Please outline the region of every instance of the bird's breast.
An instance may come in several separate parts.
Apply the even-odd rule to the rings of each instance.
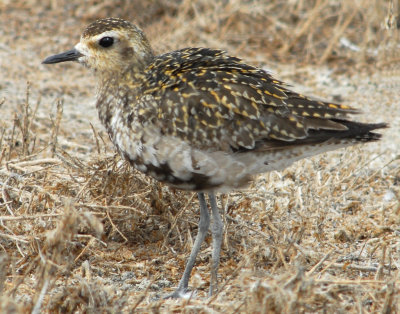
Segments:
[[[196,191],[214,190],[219,189],[222,185],[229,186],[228,189],[236,188],[248,183],[248,176],[244,170],[244,165],[222,151],[208,151],[194,147],[184,139],[171,135],[164,134],[161,127],[151,119],[145,119],[139,114],[140,108],[132,108],[127,111],[125,107],[110,103],[107,110],[98,106],[100,119],[106,128],[110,138],[120,155],[138,170],[154,178],[159,181],[164,182],[180,189]]]

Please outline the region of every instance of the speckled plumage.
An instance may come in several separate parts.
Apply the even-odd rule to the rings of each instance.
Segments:
[[[312,100],[289,90],[279,81],[263,70],[243,63],[240,59],[229,56],[222,51],[203,48],[187,48],[155,57],[143,34],[138,28],[117,19],[107,19],[93,24],[86,29],[82,38],[89,39],[96,35],[111,31],[137,34],[141,45],[147,47],[146,62],[138,63],[131,59],[123,63],[121,69],[100,74],[97,106],[101,119],[114,143],[123,156],[138,169],[159,180],[183,189],[227,191],[245,186],[254,174],[285,168],[298,159],[351,144],[359,140],[371,140],[380,137],[368,131],[383,125],[364,125],[343,120],[347,114],[358,112],[348,106]]]
[[[87,27],[74,50],[45,59],[44,64],[75,60],[93,69],[98,80],[97,107],[100,118],[117,149],[137,169],[159,180],[179,188],[195,191],[228,191],[246,186],[253,175],[269,171],[282,169],[302,158],[357,143],[378,140],[381,135],[370,131],[387,126],[383,123],[375,124],[364,124],[348,120],[347,115],[357,113],[355,109],[342,105],[314,100],[289,90],[283,82],[277,80],[264,70],[246,64],[239,59],[228,55],[223,51],[204,48],[187,48],[156,56],[142,31],[131,23],[113,17],[97,21]],[[182,278],[180,286],[182,291],[187,288],[187,278]]]

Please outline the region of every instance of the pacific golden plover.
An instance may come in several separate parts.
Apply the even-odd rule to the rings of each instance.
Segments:
[[[210,218],[204,193],[208,193],[213,221],[211,229],[213,246],[211,268],[210,296],[217,290],[217,279],[223,227],[214,192],[224,192],[245,187],[256,174],[283,169],[300,159],[354,144],[378,140],[382,136],[371,131],[386,127],[386,123],[368,124],[350,121],[346,114],[354,114],[359,111],[345,105],[314,100],[290,90],[281,82],[262,69],[246,64],[239,59],[219,50],[204,48],[186,48],[156,56],[143,32],[136,26],[120,18],[105,18],[90,24],[84,31],[79,42],[72,50],[46,58],[42,63],[49,64],[67,61],[76,61],[92,69],[97,79],[97,107],[99,116],[118,152],[136,168],[160,181],[165,182],[177,188],[197,192],[200,204],[200,217],[198,233],[182,277],[176,290],[169,297],[181,297],[187,292],[190,275],[196,258],[210,225]]]

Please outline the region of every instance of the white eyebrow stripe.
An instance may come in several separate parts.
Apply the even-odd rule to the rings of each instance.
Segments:
[[[107,37],[111,37],[115,39],[116,41],[121,35],[121,33],[114,30],[109,30],[111,31],[106,31],[100,34],[93,36],[92,39],[93,41],[97,41],[101,39],[102,38]]]

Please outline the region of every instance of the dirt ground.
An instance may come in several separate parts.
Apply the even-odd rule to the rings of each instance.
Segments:
[[[79,313],[107,312],[292,313],[365,313],[370,312],[395,313],[400,311],[400,95],[399,2],[386,0],[334,1],[330,0],[264,1],[159,0],[147,1],[73,1],[3,0],[0,4],[0,193],[0,313],[74,312]],[[390,123],[381,141],[328,153],[304,160],[281,172],[273,172],[257,177],[249,189],[217,197],[224,214],[225,229],[219,276],[220,292],[211,298],[207,298],[211,238],[207,237],[198,258],[190,283],[195,294],[188,300],[160,300],[177,286],[197,231],[198,205],[196,195],[172,189],[134,171],[116,155],[105,131],[99,122],[94,104],[94,79],[87,70],[77,64],[41,65],[46,56],[70,49],[79,41],[80,32],[90,21],[107,16],[121,17],[136,22],[143,28],[158,53],[189,46],[199,46],[219,48],[266,69],[301,93],[350,105],[364,111],[356,118],[361,121]]]

